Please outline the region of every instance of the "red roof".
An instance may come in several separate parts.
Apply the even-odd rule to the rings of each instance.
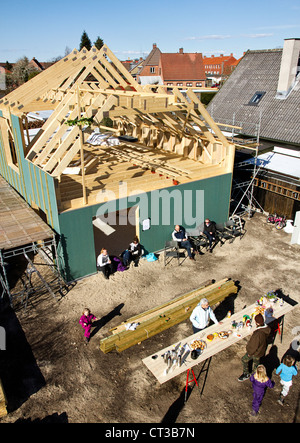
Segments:
[[[202,54],[200,53],[185,53],[181,52],[179,53],[161,53],[160,65],[162,69],[162,76],[164,81],[189,80],[200,80],[206,78],[203,61]]]
[[[223,63],[231,65],[235,64],[236,60],[232,55],[228,56],[222,56],[222,55],[220,56],[204,57],[204,63],[205,65],[210,64],[221,64]]]

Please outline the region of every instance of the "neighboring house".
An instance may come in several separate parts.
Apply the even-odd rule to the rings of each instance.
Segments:
[[[179,48],[179,53],[162,53],[161,56],[159,66],[159,72],[162,77],[164,85],[173,86],[199,88],[205,88],[206,84],[206,77],[203,64],[202,53],[184,53],[183,48]]]
[[[241,60],[232,74],[210,103],[207,108],[215,121],[222,124],[222,130],[230,132],[234,131],[234,140],[239,139],[241,144],[245,145],[249,141],[253,141],[258,147],[258,153],[272,151],[274,147],[289,149],[300,153],[300,39],[285,39],[283,49],[248,51]],[[282,199],[291,199],[295,202],[285,203],[286,215],[291,217],[299,207],[299,195],[284,191],[285,184],[281,182],[282,190],[281,195],[275,191],[275,187],[264,184],[265,190],[259,192],[258,203],[263,206],[267,199],[262,193],[274,193],[273,209],[278,202],[278,206],[283,207]],[[268,182],[275,183],[279,178],[268,174]],[[300,179],[296,177],[290,189],[296,189]],[[248,152],[244,149],[243,154],[248,157],[255,155],[255,151]],[[291,165],[294,157],[290,156],[289,161]],[[254,183],[261,188],[258,179]],[[259,173],[265,176],[265,172],[260,169]],[[238,176],[241,169],[236,169]],[[287,181],[286,176],[280,180]],[[241,158],[240,154],[237,159]]]
[[[139,60],[135,60],[133,64],[132,64],[130,69],[130,73],[135,80],[137,80],[137,78],[143,67],[144,61],[145,61],[143,57],[140,57]]]
[[[177,90],[167,94],[166,87],[157,87],[155,93],[137,83],[105,44],[101,49],[74,51],[0,100],[0,174],[39,213],[56,234],[59,267],[66,280],[70,281],[97,272],[96,259],[102,247],[106,247],[111,255],[119,255],[137,234],[145,250],[152,252],[162,250],[171,236],[175,224],[182,224],[189,230],[199,225],[206,216],[220,223],[228,219],[235,146],[227,140],[192,90],[187,91],[188,100]],[[47,119],[41,128],[31,133],[26,124],[29,115]],[[109,128],[102,123],[105,118],[112,119],[113,127]],[[49,111],[48,116],[41,111]]]
[[[9,83],[6,78],[7,74],[11,74],[11,71],[6,68],[8,64],[9,65],[11,66],[10,70],[12,70],[15,64],[16,63],[1,62],[0,65],[0,98],[4,96],[7,92],[7,88],[11,89],[17,86],[10,85],[9,87]],[[39,62],[34,56],[29,62],[30,71],[33,72],[39,72],[43,71],[52,65],[53,65],[53,62]]]
[[[178,53],[163,53],[158,49],[156,44],[153,44],[153,48],[143,64],[143,67],[138,77],[139,82],[142,84],[162,84],[171,87],[175,86],[180,87],[205,88],[206,84],[206,77],[203,64],[202,53],[184,53],[183,48],[180,48]]]
[[[151,51],[148,56],[142,64],[142,68],[137,76],[137,80],[141,85],[148,84],[163,84],[162,78],[159,74],[159,67],[161,52],[155,42]]]
[[[231,125],[236,126],[235,132],[246,137],[259,138],[260,150],[276,146],[300,148],[300,114],[299,110],[300,96],[300,57],[300,39],[286,39],[283,49],[248,51],[244,56],[226,82],[212,100],[207,108],[212,116],[218,123],[222,123],[225,130],[232,131]]]
[[[30,60],[29,64],[37,71],[41,71],[40,72],[48,68],[54,64],[54,62],[40,62],[34,57]]]
[[[221,84],[225,80],[230,76],[239,61],[233,55],[231,52],[230,56],[225,56],[222,54],[218,56],[211,55],[210,57],[204,56],[203,60],[205,73],[209,84],[212,86]]]
[[[5,63],[0,63],[0,98],[4,96],[6,94],[7,86],[8,88],[7,75],[12,73],[11,72],[8,68],[7,70],[7,62]]]

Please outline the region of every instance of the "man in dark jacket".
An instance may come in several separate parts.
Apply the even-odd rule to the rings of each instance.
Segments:
[[[216,236],[216,226],[215,222],[210,220],[207,218],[202,226],[201,225],[201,230],[202,230],[201,234],[203,234],[208,238],[209,244],[209,251],[212,252],[212,242],[215,240]]]
[[[252,359],[253,365],[252,372],[256,372],[255,371],[260,362],[260,358],[264,356],[266,351],[267,345],[267,341],[270,334],[271,330],[269,326],[265,325],[264,320],[262,314],[257,314],[254,318],[257,328],[253,333],[246,347],[246,354],[242,358],[243,369],[243,373],[238,379],[238,381],[244,381],[250,377],[249,367],[249,363]]]

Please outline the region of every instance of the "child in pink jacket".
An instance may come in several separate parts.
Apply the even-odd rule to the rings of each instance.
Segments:
[[[92,314],[88,308],[85,308],[81,316],[79,322],[84,329],[85,342],[88,343],[90,339],[91,331],[92,324],[94,320],[98,320],[98,318]]]

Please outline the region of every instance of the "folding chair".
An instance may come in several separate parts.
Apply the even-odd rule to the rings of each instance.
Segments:
[[[243,235],[243,232],[240,226],[233,220],[227,220],[229,221],[225,222],[224,229],[224,233],[231,237],[231,238],[233,242],[236,237],[240,237],[240,240]]]
[[[222,246],[227,238],[226,239],[225,232],[225,228],[223,223],[217,223],[216,226],[216,244],[219,240],[220,244],[220,246]]]
[[[181,253],[178,244],[178,243],[179,242],[171,240],[173,241],[167,241],[165,242],[164,255],[164,266],[165,266],[171,262],[173,258],[177,258],[178,262],[178,265],[180,265],[180,259]]]
[[[240,217],[236,215],[232,216],[234,217],[230,217],[228,223],[230,222],[233,232],[236,237],[239,236],[241,240],[242,236],[246,233],[246,231],[244,227],[244,223]],[[233,221],[233,225],[232,223]]]
[[[203,248],[204,247],[207,251],[209,243],[207,237],[203,235],[198,235],[200,236],[189,236],[191,243],[195,249],[199,252],[201,252],[201,248]]]

